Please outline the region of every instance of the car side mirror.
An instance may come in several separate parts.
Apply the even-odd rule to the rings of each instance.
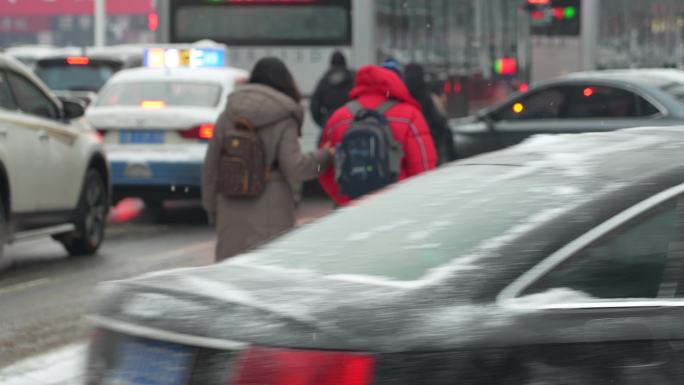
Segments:
[[[62,103],[63,111],[63,115],[66,120],[70,120],[78,118],[84,115],[86,106],[84,102],[78,98],[66,97],[61,97],[60,99]]]

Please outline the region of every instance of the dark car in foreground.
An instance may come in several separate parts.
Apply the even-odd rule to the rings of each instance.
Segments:
[[[288,234],[266,246],[218,265],[156,273],[101,285],[89,319],[93,324],[87,384],[319,385],[326,384],[680,384],[684,382],[684,160],[684,127],[631,129],[617,132],[537,137],[514,148],[458,162],[424,176],[413,178]]]
[[[539,83],[526,92],[514,95],[505,102],[470,117],[451,120],[450,126],[455,143],[457,158],[465,158],[478,154],[505,148],[518,143],[535,134],[552,134],[611,131],[618,129],[645,126],[667,126],[684,124],[684,71],[669,69],[635,69],[631,70],[611,70],[576,73]]]

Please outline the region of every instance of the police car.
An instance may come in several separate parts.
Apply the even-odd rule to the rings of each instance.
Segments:
[[[208,143],[213,135],[215,122],[225,106],[228,95],[238,83],[245,82],[248,75],[246,71],[225,67],[224,50],[195,48],[186,50],[158,48],[149,50],[145,55],[145,67],[125,70],[118,73],[105,85],[95,102],[88,109],[87,118],[102,135],[108,154],[112,171],[113,197],[115,202],[126,197],[142,198],[148,206],[157,207],[166,199],[192,199],[200,197],[201,169]]]

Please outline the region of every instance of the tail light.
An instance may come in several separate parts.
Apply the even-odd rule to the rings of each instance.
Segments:
[[[80,56],[71,56],[66,58],[66,60],[67,64],[72,65],[86,65],[90,64],[90,60],[88,57]]]
[[[255,347],[247,350],[242,353],[237,363],[236,371],[228,385],[371,385],[375,360],[372,355],[358,353],[298,350]]]
[[[103,144],[104,142],[104,135],[97,131],[94,131],[87,134],[98,144]]]
[[[188,130],[180,131],[180,134],[183,138],[188,139],[209,140],[213,137],[214,131],[214,123],[205,123],[194,127]]]

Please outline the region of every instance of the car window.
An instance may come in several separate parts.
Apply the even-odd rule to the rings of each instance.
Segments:
[[[114,63],[100,62],[92,62],[87,65],[71,65],[62,61],[46,61],[40,63],[34,71],[48,87],[53,90],[84,91],[99,91],[104,84],[122,67]]]
[[[98,98],[97,106],[140,106],[153,105],[157,107],[172,106],[195,107],[215,107],[219,105],[222,88],[219,83],[215,83],[183,81],[162,81],[138,82],[124,82],[107,86]]]
[[[496,113],[493,116],[495,120],[522,120],[545,119],[553,119],[558,118],[567,98],[566,90],[570,87],[554,87],[532,93],[504,106]]]
[[[602,299],[627,298],[656,298],[664,283],[670,255],[669,250],[680,238],[676,204],[672,202],[638,219],[592,244],[553,270],[525,291],[524,295],[541,293],[556,289],[569,289]]]
[[[607,86],[601,86],[587,85],[572,87],[569,91],[569,102],[561,117],[566,118],[625,118],[644,117],[651,116],[658,113],[658,109],[640,96],[629,91],[618,88]]]
[[[662,113],[659,109],[642,97],[637,95],[637,101],[639,113],[639,117],[650,117]]]
[[[0,108],[8,110],[16,110],[16,105],[7,80],[4,72],[0,72]]]
[[[59,115],[57,108],[47,96],[43,92],[27,79],[20,75],[10,72],[8,74],[9,83],[13,92],[19,108],[24,112],[34,115],[52,119],[57,119]]]

